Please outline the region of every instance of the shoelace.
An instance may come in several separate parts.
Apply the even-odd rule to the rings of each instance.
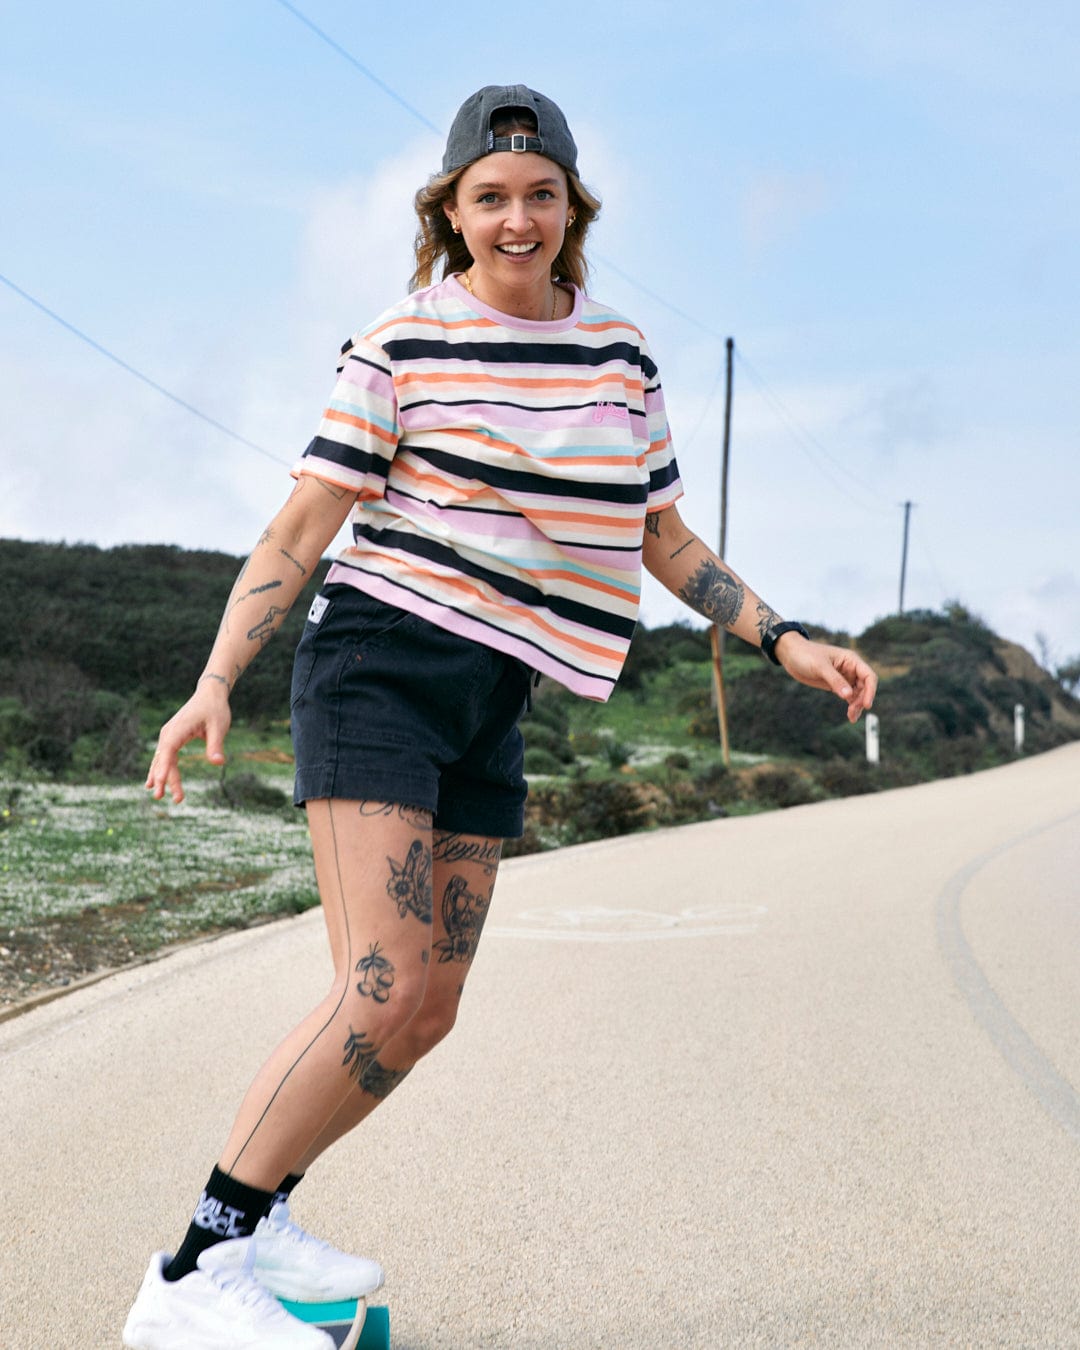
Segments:
[[[254,1308],[270,1304],[276,1309],[277,1303],[257,1281],[254,1275],[253,1251],[246,1257],[243,1265],[236,1269],[213,1269],[208,1272],[219,1289],[233,1297],[243,1306]]]
[[[328,1243],[311,1235],[290,1221],[285,1224],[275,1225],[276,1233],[297,1246],[311,1248],[317,1250],[324,1250],[330,1247]]]

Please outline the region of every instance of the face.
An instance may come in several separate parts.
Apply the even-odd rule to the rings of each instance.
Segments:
[[[468,167],[458,181],[454,202],[445,208],[452,225],[460,225],[463,238],[475,262],[471,274],[474,285],[482,283],[492,292],[492,298],[503,292],[519,294],[547,292],[550,288],[551,268],[563,245],[569,206],[566,174],[561,167],[537,153],[500,152],[485,156]]]

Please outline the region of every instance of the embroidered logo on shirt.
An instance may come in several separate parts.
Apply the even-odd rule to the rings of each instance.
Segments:
[[[609,402],[598,402],[594,407],[592,418],[595,423],[600,424],[606,419],[611,419],[622,422],[629,421],[629,411],[625,406]]]

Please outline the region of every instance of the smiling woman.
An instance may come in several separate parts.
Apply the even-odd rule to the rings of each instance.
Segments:
[[[527,206],[535,193],[553,203],[549,213],[564,222],[558,250],[549,261],[549,276],[584,290],[588,279],[585,244],[589,226],[597,218],[602,203],[584,185],[576,172],[576,152],[561,156],[567,163],[547,159],[527,147],[538,142],[536,113],[526,107],[496,111],[490,124],[493,143],[514,142],[515,137],[524,138],[525,149],[498,153],[497,160],[512,164],[519,159],[529,161],[524,177],[522,202]],[[414,290],[430,285],[440,258],[444,260],[442,277],[459,273],[468,279],[475,260],[469,244],[475,237],[462,226],[460,201],[466,192],[488,197],[489,213],[506,197],[508,183],[486,181],[493,178],[490,154],[470,165],[457,165],[434,177],[416,194],[415,207],[420,222],[416,242],[416,268],[409,286]],[[462,181],[471,170],[477,170],[474,182]],[[454,162],[448,151],[444,164]]]
[[[519,721],[541,672],[582,696],[606,701],[620,673],[637,619],[643,566],[695,610],[757,645],[800,682],[837,693],[853,721],[873,701],[874,675],[853,653],[811,642],[799,624],[785,623],[682,523],[675,504],[682,493],[657,366],[638,327],[584,293],[584,241],[599,204],[579,182],[576,146],[561,110],[540,93],[520,85],[484,87],[462,105],[451,129],[440,173],[416,199],[420,225],[412,294],[359,330],[342,350],[337,381],[315,436],[293,471],[299,482],[240,572],[197,692],[162,731],[146,787],[182,798],[178,754],[190,739],[205,738],[210,761],[221,764],[234,683],[276,630],[347,515],[352,533],[311,606],[294,664],[291,707],[296,803],[306,807],[334,971],[326,996],[272,1053],[250,1086],[176,1257],[154,1257],[124,1333],[130,1350],[330,1346],[259,1293],[333,1286],[339,1299],[364,1297],[382,1281],[378,1266],[306,1237],[276,1204],[335,1141],[366,1119],[452,1027],[494,891],[503,838],[521,836],[526,788]]]

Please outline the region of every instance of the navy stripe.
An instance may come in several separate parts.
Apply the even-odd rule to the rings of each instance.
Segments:
[[[397,576],[389,577],[374,569],[367,569],[354,562],[338,559],[335,565],[372,577],[399,590],[404,591],[451,614],[455,614],[513,639],[535,650],[562,668],[596,681],[614,687],[616,679],[569,661],[562,655],[557,655],[539,643],[516,631],[504,629],[472,611],[464,610],[435,599],[422,590],[408,586]],[[457,633],[456,629],[447,630]]]
[[[561,365],[567,373],[583,366],[599,366],[619,362],[632,369],[643,370],[645,363],[639,348],[625,341],[594,348],[574,343],[531,343],[500,340],[489,342],[471,340],[451,341],[423,338],[402,338],[387,340],[382,347],[392,362],[427,361],[445,361],[476,362],[487,368],[505,364],[543,365],[556,376]]]
[[[353,523],[353,536],[355,540],[365,539],[381,548],[390,548],[436,563],[489,585],[500,595],[537,610],[545,609],[561,618],[613,636],[629,640],[634,631],[635,621],[562,596],[546,594],[536,586],[468,560],[439,542],[409,533]]]
[[[390,459],[325,437],[315,436],[303,453],[303,458],[314,456],[342,466],[355,473],[375,476],[385,481],[389,475]]]
[[[641,505],[647,502],[648,490],[647,484],[609,484],[587,481],[572,482],[516,469],[505,469],[416,444],[409,444],[406,449],[420,460],[443,472],[465,480],[479,482],[502,491],[525,492],[568,499],[580,499],[584,502]]]

